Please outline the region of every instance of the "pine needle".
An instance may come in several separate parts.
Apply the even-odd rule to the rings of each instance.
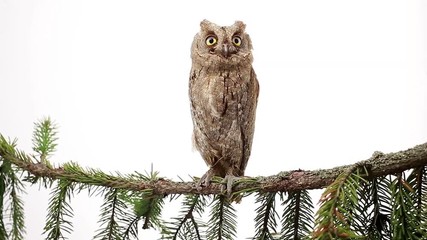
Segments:
[[[286,200],[282,204],[284,207],[284,211],[282,217],[282,233],[281,240],[296,239],[301,239],[309,237],[313,227],[314,222],[313,215],[313,204],[310,196],[308,190],[300,190],[302,191],[289,192]]]
[[[210,214],[210,219],[208,222],[207,239],[214,240],[233,240],[236,236],[237,223],[236,218],[237,218],[236,211],[228,200],[226,196],[220,195],[216,195],[213,200],[211,209]]]
[[[185,196],[178,217],[175,217],[173,222],[169,222],[167,228],[162,233],[164,239],[172,239],[174,240],[179,239],[200,240],[204,239],[204,231],[201,231],[205,228],[206,224],[201,221],[201,215],[203,214],[206,207],[206,197],[199,195],[190,194]]]
[[[45,163],[49,155],[53,153],[57,149],[55,149],[57,145],[56,142],[58,138],[56,137],[57,133],[57,128],[55,124],[51,121],[50,116],[35,123],[33,135],[33,150],[39,154],[42,163]]]
[[[47,239],[57,240],[60,239],[67,239],[66,234],[71,234],[73,228],[71,220],[74,216],[72,208],[70,204],[71,198],[73,195],[73,184],[65,180],[59,180],[57,184],[56,188],[52,191],[51,196],[49,201],[48,212],[43,234],[47,234]]]
[[[256,214],[255,221],[255,229],[256,227],[255,239],[266,240],[273,240],[274,236],[273,235],[277,233],[276,229],[277,225],[276,219],[278,215],[275,209],[275,200],[276,192],[270,193],[257,193],[255,202],[260,206],[255,210]]]

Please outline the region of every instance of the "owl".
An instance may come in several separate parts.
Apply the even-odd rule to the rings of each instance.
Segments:
[[[252,142],[254,134],[255,119],[259,90],[259,85],[252,64],[253,60],[251,39],[245,31],[245,24],[241,21],[236,21],[232,26],[219,26],[207,20],[203,20],[200,24],[200,31],[195,36],[191,48],[192,65],[189,80],[189,94],[191,105],[191,112],[193,124],[193,144],[209,167],[208,171],[203,175],[197,184],[198,188],[208,186],[213,176],[224,177],[227,188],[227,194],[231,193],[233,181],[237,178],[243,176],[251,153]]]

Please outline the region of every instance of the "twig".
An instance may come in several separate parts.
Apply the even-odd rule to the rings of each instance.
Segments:
[[[68,171],[66,165],[56,168],[51,167],[44,163],[33,163],[30,157],[22,153],[17,154],[18,151],[11,151],[2,144],[0,146],[0,156],[4,159],[11,162],[21,169],[37,177],[44,177],[52,179],[68,179],[66,180],[91,185],[102,186],[139,191],[151,189],[154,194],[164,195],[169,194],[221,194],[221,184],[213,183],[209,186],[198,190],[195,185],[195,182],[176,182],[161,178],[155,181],[146,181],[136,180],[124,177],[104,174],[102,179],[92,174],[95,170],[89,171]],[[251,178],[246,176],[233,187],[233,191],[245,191],[245,189],[256,189],[262,192],[266,192],[289,191],[307,189],[318,189],[326,187],[333,182],[338,175],[347,169],[355,165],[346,165],[329,169],[323,169],[311,171],[299,170],[281,172],[273,176]],[[426,165],[427,165],[427,142],[403,151],[385,154],[376,151],[369,159],[356,163],[356,165],[365,166],[369,171],[369,178],[373,178],[386,175],[399,173],[405,170]]]

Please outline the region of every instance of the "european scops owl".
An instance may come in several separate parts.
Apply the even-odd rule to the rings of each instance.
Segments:
[[[198,183],[198,187],[208,186],[213,176],[219,176],[226,179],[228,193],[230,193],[234,179],[243,175],[250,156],[254,133],[255,119],[259,90],[259,85],[252,64],[253,60],[251,39],[245,31],[245,24],[241,21],[236,21],[232,26],[219,26],[204,19],[200,24],[200,31],[195,35],[191,49],[192,66],[189,79],[189,95],[191,103],[191,111],[193,123],[193,142],[195,147],[200,153],[209,168]]]

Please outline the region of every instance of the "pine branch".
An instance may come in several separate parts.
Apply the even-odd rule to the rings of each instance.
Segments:
[[[19,240],[24,239],[25,228],[24,215],[24,204],[22,200],[19,195],[19,192],[24,192],[22,183],[20,181],[16,176],[11,177],[10,195],[11,199],[11,203],[10,210],[12,218],[12,222],[11,239],[14,240]]]
[[[347,165],[328,169],[312,171],[297,170],[293,171],[283,172],[273,176],[252,178],[244,177],[252,181],[241,181],[235,185],[233,189],[238,192],[252,191],[257,188],[261,192],[292,191],[306,189],[317,189],[325,187],[332,183],[339,175],[355,165],[361,165],[366,166],[369,170],[369,176],[371,179],[382,176],[398,173],[411,168],[427,165],[427,142],[416,146],[407,150],[385,154],[376,151],[371,158],[352,165]],[[142,181],[138,178],[115,176],[106,174],[98,170],[90,169],[85,170],[76,164],[71,162],[56,168],[52,167],[49,162],[45,163],[41,162],[34,163],[32,157],[16,149],[8,143],[2,135],[0,135],[0,155],[4,160],[9,161],[18,167],[30,173],[37,178],[64,179],[74,182],[99,186],[103,186],[128,190],[133,191],[140,191],[150,189],[154,195],[179,194],[222,194],[222,185],[214,183],[207,187],[201,189],[197,189],[194,182],[176,182],[162,178],[155,181]]]
[[[45,230],[48,239],[65,239],[64,233],[72,232],[72,224],[69,220],[73,215],[69,202],[75,186],[79,186],[79,191],[83,189],[93,190],[104,197],[101,213],[101,228],[95,238],[100,239],[125,239],[138,238],[138,223],[142,222],[142,229],[153,227],[160,230],[168,239],[207,239],[230,240],[236,236],[236,212],[228,198],[222,195],[222,179],[215,177],[211,186],[197,189],[194,182],[174,182],[158,176],[158,172],[152,171],[144,175],[137,172],[125,175],[119,173],[108,174],[96,169],[83,168],[72,161],[55,168],[48,160],[56,147],[56,126],[47,118],[36,124],[33,137],[33,145],[34,155],[29,155],[16,149],[16,141],[7,140],[0,133],[0,239],[21,240],[25,232],[23,203],[18,194],[24,191],[20,178],[16,174],[25,171],[30,174],[22,180],[34,183],[38,182],[50,187],[56,181],[57,185],[51,196]],[[243,196],[256,192],[258,206],[255,222],[257,229],[255,239],[262,239],[288,239],[299,239],[307,237],[311,230],[313,221],[311,200],[307,190],[327,187],[320,201],[321,205],[316,217],[316,229],[310,236],[315,239],[357,238],[382,239],[427,239],[426,219],[427,203],[427,142],[407,150],[386,154],[375,152],[371,158],[354,164],[328,169],[313,171],[300,170],[284,172],[268,177],[241,177],[235,183],[233,196]],[[181,214],[171,228],[167,228],[161,216],[165,195],[186,194]],[[275,195],[288,193],[288,198],[284,203],[285,209],[282,215],[282,230],[280,234],[276,233],[276,220]],[[207,207],[205,195],[214,194],[206,233],[201,229],[207,226],[193,216],[195,212],[199,217]],[[408,178],[404,177],[408,169],[412,169]],[[2,222],[9,217],[10,225]]]
[[[421,172],[422,176],[420,180],[422,181],[421,185],[421,189],[420,193],[421,197],[421,204],[420,221],[422,224],[422,230],[425,232],[427,232],[427,166],[424,166]]]
[[[1,172],[0,170],[0,236],[3,238],[0,238],[1,239],[7,239],[8,237],[8,235],[6,227],[3,218],[4,220],[4,198],[6,191],[6,177],[4,173],[4,166],[2,166],[6,163],[3,161],[2,161],[3,164],[2,165],[0,168]],[[2,160],[1,157],[0,160]]]
[[[98,234],[93,239],[112,240],[116,240],[122,239],[124,230],[122,226],[119,225],[120,217],[126,214],[126,206],[124,202],[118,197],[119,190],[115,189],[110,189],[105,195],[104,202],[102,206],[99,222],[102,228],[98,230]]]
[[[67,239],[64,235],[64,233],[70,234],[72,231],[72,222],[67,219],[71,219],[74,216],[72,208],[70,204],[71,198],[73,194],[73,187],[70,182],[68,182],[65,180],[61,180],[57,182],[57,186],[51,194],[51,197],[49,202],[48,213],[46,224],[44,228],[44,234],[47,233],[47,239],[57,240],[60,239]]]
[[[233,240],[236,236],[237,221],[236,220],[237,216],[235,213],[236,211],[226,196],[216,195],[214,198],[212,203],[213,205],[210,212],[210,219],[208,222],[207,239],[214,240]]]
[[[146,190],[134,192],[123,190],[119,191],[118,198],[123,201],[129,206],[133,206],[133,211],[123,214],[121,214],[120,219],[123,223],[123,225],[127,225],[124,234],[125,239],[138,238],[138,223],[143,219],[143,224],[142,229],[146,229],[153,227],[162,230],[164,229],[164,222],[160,219],[163,206],[164,200],[163,196],[154,195],[150,189],[146,189]],[[157,181],[159,177],[158,176],[158,172],[152,170],[148,173],[144,174],[135,174],[131,177],[136,178],[145,181]]]
[[[274,240],[274,236],[277,232],[276,231],[277,224],[276,219],[277,215],[278,215],[275,209],[275,199],[276,193],[272,192],[273,193],[257,193],[256,202],[260,206],[255,210],[257,214],[255,218],[255,227],[257,230],[254,239],[265,240]]]
[[[206,201],[205,197],[201,195],[196,195],[190,194],[185,196],[182,204],[182,208],[180,211],[180,216],[176,217],[174,222],[169,223],[170,226],[162,233],[165,239],[174,239],[172,240],[181,239],[194,239],[199,240],[204,239],[200,231],[200,227],[204,227],[206,225],[195,218],[195,214],[200,218],[204,211],[206,206]]]
[[[359,180],[367,181],[360,177],[359,167],[355,166],[355,167],[348,169],[347,172],[342,173],[332,184],[327,187],[323,193],[319,202],[321,206],[320,207],[316,214],[315,229],[312,235],[317,240],[335,239],[348,238],[360,238],[351,228],[351,225],[353,221],[353,210],[358,204],[357,189],[360,187]]]
[[[388,221],[390,214],[390,202],[387,200],[390,199],[390,194],[388,189],[389,183],[385,177],[381,177],[368,181],[359,181],[359,186],[357,190],[358,202],[353,211],[353,222],[351,227],[361,236],[367,236],[368,238],[373,240],[378,239],[386,239],[387,235],[386,233],[389,228],[389,221]]]
[[[49,155],[55,151],[57,144],[55,143],[57,139],[56,134],[57,136],[56,126],[49,117],[47,117],[35,123],[33,135],[33,150],[38,153],[42,162],[44,163]]]
[[[5,160],[1,156],[0,159],[1,163],[0,168],[0,232],[0,236],[6,239],[19,240],[24,239],[23,236],[25,232],[24,214],[23,203],[22,199],[20,198],[19,193],[24,193],[24,188],[22,183],[16,174],[20,171],[15,169],[10,162]],[[9,150],[13,151],[16,144],[16,140],[12,141],[4,139],[0,134],[0,141],[8,142],[9,146]],[[5,225],[3,221],[5,219],[4,213],[6,213],[6,219],[10,220],[12,229],[8,230]],[[4,207],[6,202],[6,208]]]
[[[300,190],[302,191],[289,192],[286,200],[281,204],[285,206],[282,216],[282,235],[280,239],[283,240],[293,239],[296,240],[302,239],[308,237],[312,231],[313,223],[314,223],[313,216],[313,204],[310,196],[308,190]]]
[[[405,177],[405,173],[398,174],[396,178],[392,181],[391,185],[392,199],[392,212],[391,217],[393,236],[396,239],[427,239],[427,233],[422,231],[419,213],[418,209],[416,206],[416,201],[417,197],[414,188],[416,186],[416,182],[414,176],[418,170],[414,169],[407,179]]]
[[[421,167],[413,169],[411,173],[408,177],[407,181],[413,188],[412,195],[414,195],[414,201],[417,212],[419,218],[422,211],[422,206],[423,188],[423,184],[426,184],[425,182],[423,183],[423,179],[425,172],[424,173],[425,167],[426,166],[422,167]]]
[[[390,186],[391,182],[390,177],[386,176],[387,177],[379,177],[371,180],[370,182],[372,185],[372,194],[373,214],[373,218],[370,222],[369,230],[369,235],[372,236],[372,239],[385,239],[383,240],[391,239],[391,224],[390,220],[391,212],[392,211],[390,202],[391,196]]]

